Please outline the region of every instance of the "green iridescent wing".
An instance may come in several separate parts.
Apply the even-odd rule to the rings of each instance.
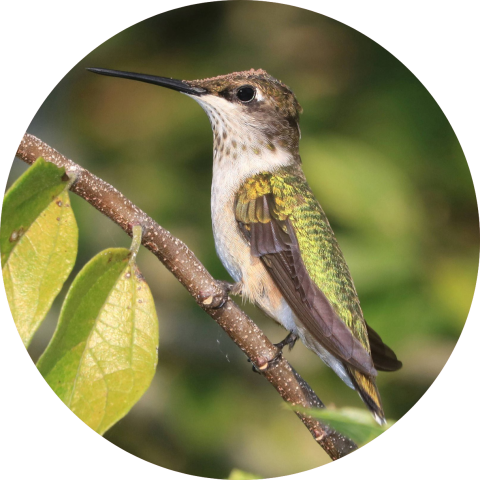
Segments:
[[[236,217],[243,232],[251,244],[252,254],[261,258],[286,300],[312,336],[331,353],[364,374],[374,376],[376,372],[370,354],[369,332],[363,318],[356,292],[346,264],[327,219],[305,180],[299,167],[289,167],[273,174],[261,174],[248,179],[240,190],[236,206]],[[375,336],[373,355],[378,356],[378,368],[392,370],[395,366],[385,354],[391,352],[383,343],[378,335],[372,331]]]

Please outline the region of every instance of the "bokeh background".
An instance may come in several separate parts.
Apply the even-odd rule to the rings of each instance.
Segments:
[[[380,373],[378,381],[387,417],[398,420],[419,400],[438,375],[455,346],[470,308],[478,269],[479,230],[477,201],[467,163],[452,127],[431,95],[407,68],[378,44],[356,31],[327,17],[294,7],[262,2],[217,2],[179,9],[148,19],[114,36],[77,64],[52,91],[27,130],[110,183],[188,245],[217,279],[229,279],[214,250],[210,218],[212,136],[208,119],[199,106],[186,96],[155,86],[93,75],[85,71],[85,67],[101,67],[189,79],[200,78],[260,67],[290,86],[303,107],[301,153],[306,175],[329,218],[350,267],[366,318],[404,362],[404,368],[395,374]],[[104,436],[111,442],[145,460],[186,474],[225,479],[234,467],[268,478],[311,469],[329,461],[294,415],[285,409],[275,391],[258,375],[253,374],[243,354],[150,253],[142,249],[137,260],[154,294],[160,322],[159,368],[151,387],[131,412]],[[71,200],[80,228],[79,254],[74,274],[95,254],[106,247],[129,246],[130,239],[116,226],[76,196]],[[315,355],[299,344],[286,356],[327,405],[364,407],[357,394],[346,387]],[[55,328],[60,305],[73,274],[28,350],[35,362],[46,346]],[[283,339],[285,332],[249,305],[244,306],[273,342]],[[9,185],[27,168],[15,159]]]

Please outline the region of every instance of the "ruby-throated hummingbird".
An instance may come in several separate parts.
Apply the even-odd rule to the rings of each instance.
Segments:
[[[184,81],[149,75],[102,69],[88,69],[95,73],[147,82],[182,92],[197,101],[207,113],[213,130],[214,142],[211,208],[214,238],[217,252],[223,264],[236,283],[232,291],[254,303],[291,333],[280,345],[293,344],[298,337],[326,363],[350,387],[355,389],[379,423],[386,422],[376,382],[377,370],[393,371],[402,367],[393,351],[383,343],[379,335],[366,324],[348,267],[326,216],[311,190],[302,171],[299,153],[299,115],[302,110],[293,93],[287,86],[261,70],[244,71],[202,80]]]

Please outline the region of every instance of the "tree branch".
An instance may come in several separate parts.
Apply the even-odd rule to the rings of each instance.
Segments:
[[[16,155],[28,164],[33,164],[39,156],[46,160],[66,169],[67,173],[75,173],[76,179],[70,189],[112,220],[131,236],[133,225],[141,225],[143,229],[142,244],[154,254],[191,294],[199,306],[213,318],[248,357],[261,373],[273,386],[285,401],[293,406],[300,406],[304,409],[313,408],[324,408],[324,405],[311,388],[281,355],[272,368],[265,369],[268,360],[276,356],[277,350],[252,320],[230,298],[220,307],[225,292],[222,283],[215,280],[187,246],[162,227],[113,187],[72,161],[68,159],[33,135],[25,134]],[[334,461],[358,448],[353,441],[337,432],[327,425],[298,410],[297,414],[317,442]]]

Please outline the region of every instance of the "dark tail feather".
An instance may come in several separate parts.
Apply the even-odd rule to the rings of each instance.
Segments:
[[[379,335],[367,324],[367,329],[372,358],[376,369],[382,371],[394,371],[399,370],[402,366],[402,362],[397,359],[396,355],[391,348],[390,348],[384,343]]]

